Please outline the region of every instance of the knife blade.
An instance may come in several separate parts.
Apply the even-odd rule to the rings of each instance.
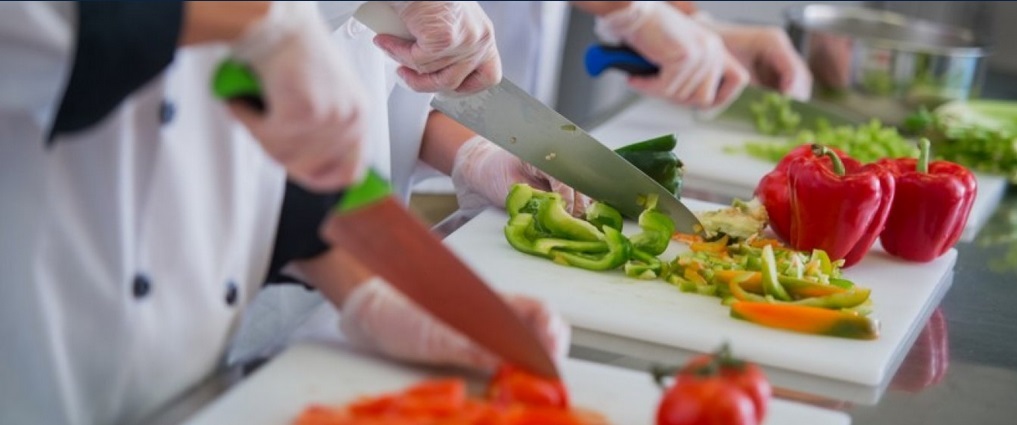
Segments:
[[[551,355],[536,336],[498,295],[444,245],[435,235],[392,196],[390,184],[371,169],[362,181],[346,189],[334,210],[322,225],[321,232],[329,242],[344,245],[351,256],[437,318],[503,359],[537,374],[557,380],[560,376]],[[255,108],[263,107],[258,80],[246,65],[228,60],[220,66],[213,79],[213,87],[218,97],[226,99],[244,99]]]
[[[585,53],[584,62],[587,71],[591,76],[596,76],[611,68],[623,71],[631,75],[646,76],[654,75],[659,71],[658,67],[627,46],[612,46],[595,44],[590,46]],[[754,119],[751,105],[763,102],[764,97],[778,93],[757,86],[749,85],[733,100],[724,105],[709,109],[696,111],[695,118],[702,121],[715,121],[722,124],[731,124],[750,130]],[[825,120],[832,126],[854,125],[868,121],[864,116],[836,109],[830,106],[822,105],[814,101],[804,102],[789,98],[790,109],[801,116],[801,123],[807,126],[814,126],[818,120]]]
[[[627,217],[636,219],[643,210],[641,198],[655,194],[658,199],[657,208],[671,217],[680,233],[704,234],[704,229],[696,216],[667,189],[563,116],[534,98],[504,77],[500,83],[485,90],[466,96],[434,96],[431,106],[458,122],[556,179],[592,198],[610,204]],[[396,35],[408,39],[413,39],[391,7],[377,2],[367,2],[354,14],[357,19],[376,32]]]

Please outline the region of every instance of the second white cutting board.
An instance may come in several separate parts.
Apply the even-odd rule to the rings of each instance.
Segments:
[[[921,264],[909,263],[890,257],[877,246],[858,264],[845,271],[845,276],[859,285],[871,288],[876,317],[881,321],[881,336],[875,341],[866,341],[800,334],[769,328],[730,318],[729,311],[717,298],[679,292],[676,288],[660,280],[644,281],[626,277],[621,271],[596,272],[564,266],[516,251],[506,242],[502,232],[508,217],[502,210],[487,210],[446,238],[445,243],[492,285],[501,291],[527,294],[550,302],[574,327],[697,352],[711,352],[728,340],[737,355],[768,366],[868,386],[879,386],[886,383],[927,316],[950,281],[943,278],[956,262],[956,250],[951,250],[933,262]],[[686,204],[694,211],[715,209],[723,206],[686,199]],[[662,259],[671,260],[684,246],[673,241]],[[638,231],[634,223],[626,223],[626,230]]]
[[[361,397],[401,390],[428,377],[450,374],[427,369],[402,365],[335,347],[323,345],[299,345],[289,349],[245,381],[187,421],[185,425],[212,425],[233,424],[256,425],[288,425],[310,404],[343,405]],[[661,394],[648,374],[577,360],[568,359],[565,363],[562,372],[574,405],[595,410],[603,414],[615,425],[649,425],[654,423],[655,410]],[[772,398],[764,425],[849,425],[850,417],[845,413]]]
[[[668,133],[677,133],[679,141],[675,151],[685,164],[685,186],[686,190],[746,199],[750,199],[759,180],[773,168],[775,164],[751,157],[744,153],[727,153],[725,149],[738,149],[748,140],[766,140],[765,136],[758,135],[747,124],[742,128],[694,120],[691,110],[673,106],[657,100],[646,99],[638,102],[596,128],[591,134],[606,145],[612,148]],[[996,208],[1006,189],[1007,183],[1004,177],[978,174],[978,193],[962,237],[966,241],[972,240]],[[696,198],[698,194],[688,193],[688,195]]]

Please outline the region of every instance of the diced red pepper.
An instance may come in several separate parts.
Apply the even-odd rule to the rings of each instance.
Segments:
[[[948,161],[929,161],[929,142],[922,139],[920,159],[904,158],[879,161],[894,173],[897,187],[894,202],[881,237],[882,246],[888,253],[910,261],[927,262],[940,256],[956,244],[962,234],[977,192],[977,183],[973,174],[963,166]]]
[[[815,157],[800,157],[792,161],[788,167],[791,213],[791,221],[789,245],[795,249],[806,251],[822,248],[833,260],[844,259],[844,268],[853,265],[862,258],[882,231],[893,200],[895,184],[890,171],[876,164],[848,168],[838,156],[824,146],[813,145]],[[818,158],[826,155],[831,161],[826,163]]]

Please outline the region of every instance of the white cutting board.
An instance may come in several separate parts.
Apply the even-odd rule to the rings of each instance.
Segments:
[[[747,141],[768,140],[752,130],[749,123],[741,127],[709,123],[695,120],[691,110],[670,105],[658,100],[646,99],[638,102],[596,128],[591,134],[607,146],[617,148],[630,143],[672,132],[679,134],[676,152],[685,165],[685,189],[691,191],[698,191],[749,200],[760,179],[774,168],[775,164],[751,157],[743,152],[735,154],[724,152],[724,148],[739,148]],[[1003,177],[977,174],[978,192],[962,237],[966,241],[972,240],[994,211],[1005,193],[1007,182]],[[701,197],[691,193],[690,197]]]
[[[340,405],[364,396],[400,390],[437,373],[432,370],[401,365],[350,351],[336,346],[314,345],[299,345],[289,349],[239,385],[190,419],[187,425],[212,425],[233,424],[256,425],[288,425],[310,403]],[[563,371],[574,405],[594,409],[604,414],[616,425],[651,425],[661,393],[648,374],[577,360],[566,360]],[[765,425],[847,425],[851,419],[846,413],[775,399],[771,401]]]
[[[683,293],[661,280],[644,281],[626,277],[622,271],[596,272],[564,266],[516,251],[504,240],[503,229],[508,217],[503,210],[485,211],[446,238],[445,243],[495,288],[508,292],[528,294],[550,302],[574,327],[697,352],[711,352],[728,340],[737,355],[767,366],[874,387],[886,383],[935,304],[941,299],[950,280],[942,278],[955,264],[956,250],[951,250],[933,262],[921,264],[904,262],[890,257],[878,245],[859,263],[845,271],[844,275],[859,285],[871,288],[876,317],[881,321],[881,336],[875,341],[866,341],[801,334],[767,328],[729,317],[729,308],[721,305],[718,298]],[[722,206],[686,199],[686,205],[694,211],[716,209]],[[669,260],[685,246],[673,241],[662,259]],[[638,232],[638,227],[630,222],[625,225],[626,233]]]

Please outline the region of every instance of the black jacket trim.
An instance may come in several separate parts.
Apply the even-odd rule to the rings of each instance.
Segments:
[[[78,3],[77,43],[71,75],[50,134],[49,143],[56,135],[83,130],[101,121],[133,92],[156,76],[171,63],[177,46],[182,24],[183,2],[131,2],[87,1]]]
[[[288,181],[286,187],[268,276],[266,280],[267,284],[284,283],[304,283],[282,273],[281,269],[291,261],[312,258],[325,252],[330,247],[319,235],[320,226],[341,196],[341,193],[325,194],[310,192],[293,183]]]

